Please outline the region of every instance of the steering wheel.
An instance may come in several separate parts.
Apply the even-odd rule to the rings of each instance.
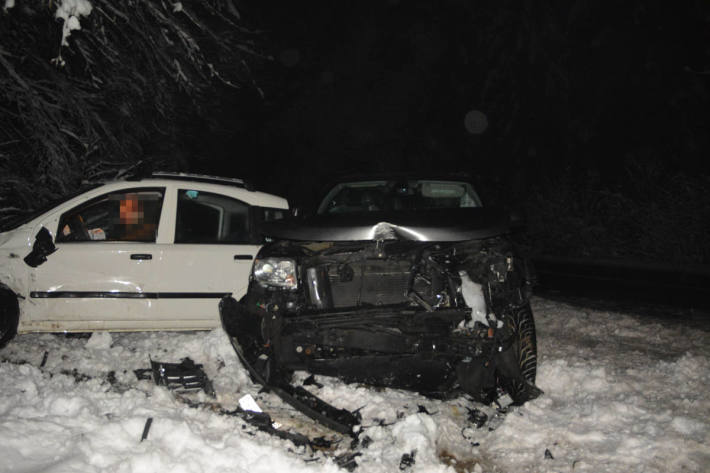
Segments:
[[[71,240],[78,241],[87,241],[91,240],[88,230],[85,225],[83,220],[79,214],[76,214],[69,219],[68,224],[70,228],[71,232],[70,234]]]

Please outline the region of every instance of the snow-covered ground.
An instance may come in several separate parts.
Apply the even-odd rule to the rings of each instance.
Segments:
[[[643,472],[710,471],[710,334],[707,325],[581,308],[536,297],[533,305],[537,321],[540,356],[538,383],[546,394],[479,429],[467,422],[469,404],[464,398],[447,402],[432,400],[404,391],[370,389],[318,376],[323,388],[309,387],[319,396],[340,407],[362,410],[364,434],[372,440],[367,448],[358,447],[358,472],[399,472],[402,454],[415,452],[414,463],[407,471],[584,472]],[[194,333],[93,334],[90,338],[70,338],[60,335],[22,335],[0,352],[0,472],[212,472],[341,471],[331,458],[348,450],[350,441],[317,426],[271,395],[263,393],[247,378],[222,330]],[[208,407],[191,408],[166,389],[136,378],[132,370],[149,367],[148,356],[156,360],[174,363],[187,356],[205,365],[223,409],[235,409],[239,398],[248,393],[285,428],[341,442],[329,452],[313,451],[257,431],[239,418],[224,415]],[[146,441],[140,441],[148,417],[154,418]],[[45,351],[48,355],[44,366],[40,368]],[[202,402],[212,400],[201,394]]]

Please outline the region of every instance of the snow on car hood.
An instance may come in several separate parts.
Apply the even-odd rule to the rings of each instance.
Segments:
[[[458,209],[431,209],[424,211],[372,212],[356,214],[341,214],[319,215],[301,219],[293,219],[265,224],[262,230],[265,236],[281,239],[312,241],[355,241],[396,239],[419,241],[461,241],[487,238],[505,233],[509,230],[509,218],[506,213],[490,208],[462,208]]]

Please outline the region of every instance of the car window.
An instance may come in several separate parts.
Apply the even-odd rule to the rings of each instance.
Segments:
[[[376,181],[362,181],[342,183],[335,186],[325,197],[318,208],[318,213],[323,214],[356,213],[381,211],[422,210],[426,209],[476,207],[481,206],[481,202],[471,185],[467,182],[438,180],[419,180],[391,181],[380,180]]]
[[[219,194],[181,188],[178,192],[178,199],[176,219],[175,243],[223,244],[246,243],[250,242],[249,206],[242,201]]]
[[[149,189],[133,189],[117,191],[103,195],[66,212],[61,216],[56,239],[57,242],[133,241],[140,242],[156,242],[157,233],[164,193],[164,188],[153,188]]]

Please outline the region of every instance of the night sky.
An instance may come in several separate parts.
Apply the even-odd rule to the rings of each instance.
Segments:
[[[611,188],[627,185],[629,167],[672,175],[680,172],[692,174],[707,170],[710,133],[710,8],[706,2],[629,1],[621,5],[588,1],[560,2],[393,1],[317,2],[246,1],[240,5],[244,22],[261,31],[260,46],[273,60],[256,62],[252,72],[265,97],[246,89],[224,113],[220,140],[210,149],[199,143],[192,169],[249,177],[269,189],[300,201],[333,173],[416,170],[465,171],[483,180],[483,187],[513,186],[521,193],[537,183],[553,181],[562,173]]]
[[[417,0],[301,1],[270,0],[155,2],[119,2],[107,13],[109,2],[97,2],[95,13],[81,17],[82,30],[74,30],[67,44],[60,47],[63,21],[56,18],[56,4],[28,0],[0,13],[0,73],[0,122],[0,201],[13,212],[23,213],[88,181],[107,179],[143,162],[157,169],[247,178],[259,189],[286,197],[292,206],[312,209],[327,182],[347,173],[411,172],[420,175],[464,172],[471,175],[485,205],[519,211],[527,220],[526,243],[533,254],[710,264],[710,3],[706,0],[675,1],[633,0],[618,2],[540,0],[536,1]]]

